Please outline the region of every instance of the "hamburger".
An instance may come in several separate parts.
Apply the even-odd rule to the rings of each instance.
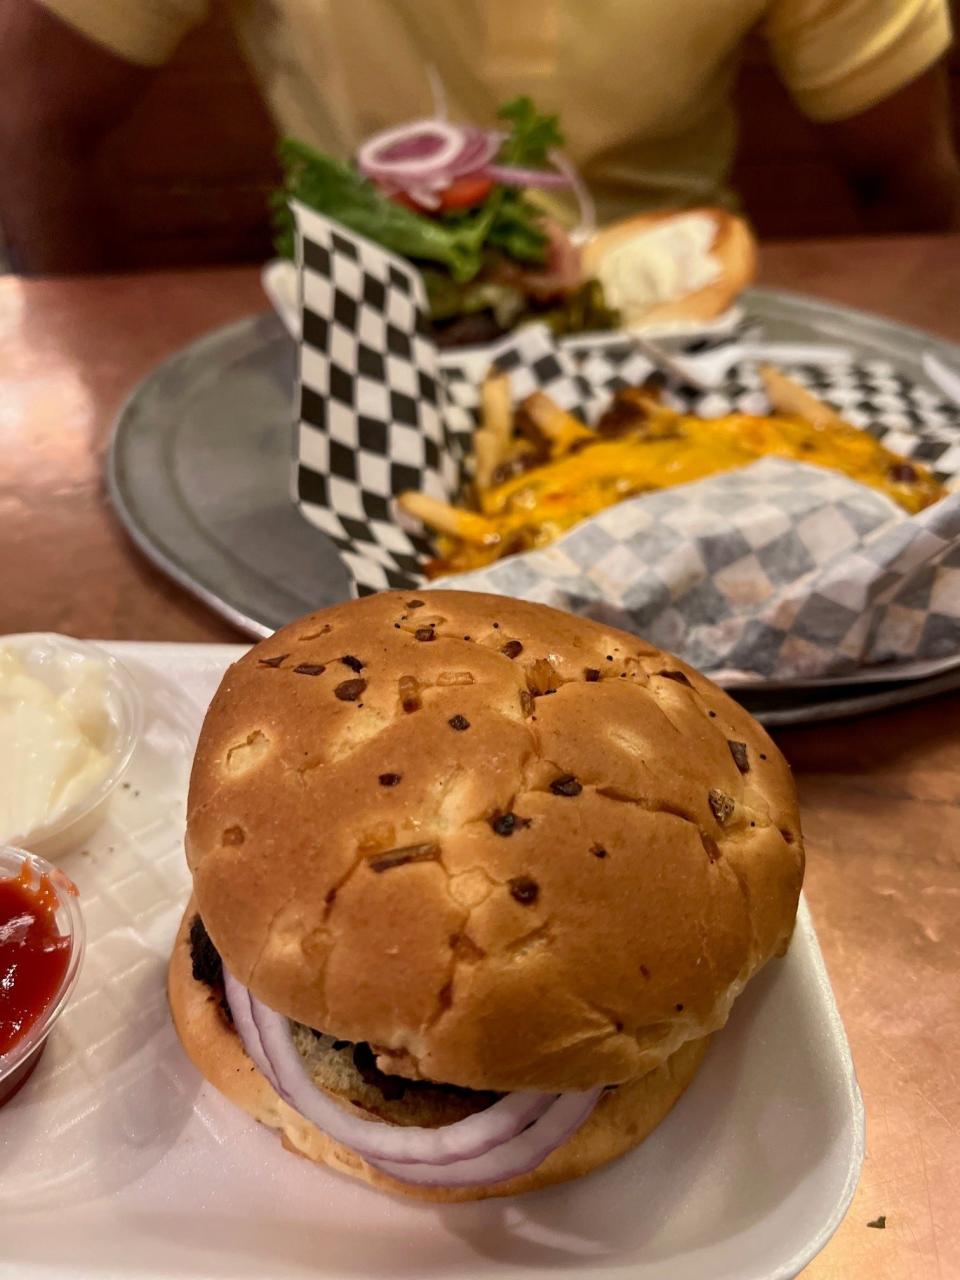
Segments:
[[[687,665],[633,635],[534,604],[482,594],[439,591],[379,594],[310,614],[259,644],[228,670],[204,720],[190,781],[186,849],[194,884],[169,967],[169,997],[179,1037],[196,1066],[228,1099],[280,1133],[287,1148],[388,1191],[444,1202],[513,1194],[582,1175],[632,1149],[660,1122],[687,1087],[746,981],[789,944],[802,877],[803,855],[795,792],[785,760],[759,725],[716,686]]]
[[[412,262],[423,278],[432,335],[438,346],[451,347],[490,342],[523,324],[543,321],[558,335],[609,329],[617,326],[618,315],[606,305],[600,284],[583,273],[578,241],[594,224],[593,204],[583,181],[563,151],[564,141],[557,116],[542,113],[523,95],[501,106],[494,129],[454,123],[442,117],[410,121],[368,136],[349,161],[318,152],[300,139],[285,138],[278,148],[284,183],[274,200],[276,247],[282,258],[295,258],[296,237],[292,201],[317,211]],[[570,234],[570,200],[564,194],[575,197],[579,221],[578,235]]]

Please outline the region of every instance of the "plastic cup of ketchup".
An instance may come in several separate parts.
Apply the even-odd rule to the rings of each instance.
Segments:
[[[85,933],[76,886],[64,873],[39,856],[8,846],[0,846],[0,1107],[25,1083],[39,1060],[49,1032],[67,1004],[78,977],[84,951]]]

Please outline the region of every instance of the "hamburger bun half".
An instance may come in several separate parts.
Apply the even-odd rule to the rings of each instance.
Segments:
[[[722,208],[705,208],[662,213],[643,214],[620,221],[598,230],[583,249],[584,275],[601,280],[608,304],[620,311],[626,328],[664,326],[680,323],[711,321],[728,309],[756,274],[756,243],[746,221]],[[706,251],[715,265],[716,277],[698,286],[696,272],[703,264],[703,250],[697,234],[713,223],[713,236]]]
[[[685,664],[630,634],[533,604],[471,592],[387,592],[330,608],[286,626],[230,667],[208,711],[196,752],[188,804],[187,852],[196,894],[171,963],[170,996],[180,1037],[205,1076],[252,1114],[283,1131],[287,1145],[388,1188],[446,1200],[504,1193],[576,1176],[634,1146],[672,1106],[747,979],[789,943],[802,876],[803,856],[795,793],[787,764],[761,727],[718,688]],[[193,978],[183,938],[195,910],[229,971],[268,1007],[341,1043],[372,1045],[379,1070],[411,1082],[437,1082],[463,1090],[560,1092],[612,1085],[582,1128],[521,1182],[453,1192],[401,1186],[332,1142],[285,1105],[251,1063],[208,987]],[[410,1112],[385,1113],[367,1098],[323,1039],[310,1069],[318,1086],[391,1123],[444,1124],[428,1089],[411,1087]]]

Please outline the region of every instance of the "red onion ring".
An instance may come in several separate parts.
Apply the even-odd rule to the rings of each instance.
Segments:
[[[486,173],[496,181],[504,185],[545,188],[571,187],[572,183],[570,178],[564,173],[538,169],[526,168],[509,165],[492,164],[487,166]]]
[[[440,120],[419,120],[379,132],[365,141],[357,152],[357,165],[369,177],[405,182],[417,182],[437,173],[446,171],[463,149],[465,141],[463,129]]]
[[[495,154],[501,142],[502,134],[470,127],[452,125],[445,121],[421,120],[376,134],[362,145],[357,155],[358,168],[368,177],[382,184],[392,185],[409,193],[442,190],[463,174],[482,171]]]
[[[398,126],[375,134],[364,142],[357,153],[357,167],[368,177],[394,190],[402,190],[426,207],[436,207],[431,194],[448,187],[457,177],[472,173],[488,177],[501,184],[531,187],[575,187],[584,214],[589,197],[573,167],[560,152],[550,152],[554,170],[539,169],[492,163],[505,135],[500,131],[453,125],[446,121],[425,119]]]
[[[378,1169],[403,1182],[425,1186],[464,1187],[500,1183],[534,1170],[584,1123],[592,1112],[602,1092],[602,1087],[587,1092],[561,1094],[537,1121],[519,1135],[478,1156],[443,1166],[427,1163],[410,1164],[372,1161]]]
[[[440,1166],[474,1159],[513,1139],[551,1109],[557,1095],[528,1092],[511,1092],[487,1109],[440,1128],[394,1126],[349,1113],[311,1080],[293,1041],[289,1019],[271,1010],[247,991],[255,1037],[244,1018],[235,1021],[251,1059],[259,1049],[263,1052],[272,1071],[274,1087],[285,1102],[336,1141],[345,1144],[367,1159],[388,1161],[404,1168],[408,1163]]]
[[[248,990],[223,966],[223,975],[225,995],[237,1031],[249,1056],[257,1067],[275,1089],[279,1090],[279,1084],[262,1044],[251,1010],[251,998]]]
[[[421,185],[401,184],[397,182],[386,183],[381,182],[377,184],[385,195],[392,196],[403,193],[424,209],[432,210],[439,209],[441,202],[436,190],[442,190],[442,185]]]
[[[493,159],[502,142],[503,137],[501,133],[474,128],[464,129],[464,145],[455,163],[456,176],[486,168]]]
[[[596,207],[589,189],[576,168],[567,156],[561,151],[554,149],[549,152],[550,161],[569,179],[569,184],[573,189],[579,208],[579,223],[574,235],[577,244],[581,244],[596,231]]]

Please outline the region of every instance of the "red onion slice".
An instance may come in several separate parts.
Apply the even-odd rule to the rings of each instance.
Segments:
[[[580,208],[580,238],[585,238],[595,228],[595,213],[589,192],[572,163],[557,149],[548,154],[554,169],[542,169],[495,163],[495,157],[505,136],[501,131],[454,125],[443,119],[422,119],[379,132],[365,141],[357,152],[357,165],[361,172],[378,183],[389,193],[404,192],[424,208],[435,209],[440,203],[437,194],[451,185],[456,178],[469,174],[487,177],[500,184],[523,187],[556,188],[573,188]]]
[[[361,171],[370,177],[415,183],[438,173],[447,171],[468,142],[463,129],[440,120],[419,120],[377,133],[363,143],[357,154],[357,164]]]
[[[586,1092],[561,1094],[538,1120],[518,1136],[480,1155],[447,1165],[398,1163],[374,1160],[375,1166],[397,1180],[423,1186],[464,1187],[500,1183],[534,1170],[584,1123],[592,1112],[602,1092],[602,1087]]]
[[[573,236],[577,244],[583,244],[596,231],[596,207],[589,189],[571,160],[561,151],[554,149],[549,154],[550,161],[567,177],[576,197],[579,208],[579,223]]]
[[[500,146],[503,138],[502,133],[474,128],[464,129],[464,145],[452,168],[457,176],[485,168],[494,157]]]
[[[277,1091],[289,1105],[331,1137],[369,1160],[385,1160],[405,1167],[408,1163],[442,1165],[477,1158],[515,1137],[550,1109],[557,1095],[528,1092],[510,1093],[487,1109],[440,1128],[400,1127],[350,1114],[311,1080],[293,1041],[289,1019],[272,1010],[248,993],[254,1027],[273,1074]],[[241,1022],[236,1023],[250,1053]]]
[[[487,174],[499,183],[506,185],[546,189],[546,188],[569,187],[574,184],[568,174],[550,170],[527,168],[510,165],[490,164],[486,170]]]
[[[363,173],[375,181],[390,195],[402,190],[423,207],[436,208],[440,204],[436,194],[451,185],[456,178],[470,173],[485,174],[486,167],[500,146],[502,134],[473,127],[453,126],[442,120],[417,122],[380,133],[367,140],[358,152],[357,163]]]
[[[426,209],[433,210],[438,209],[441,203],[440,198],[432,186],[407,185],[403,186],[398,185],[397,190],[404,193],[417,204]]]
[[[248,1055],[274,1088],[278,1090],[278,1082],[263,1047],[251,1010],[251,998],[248,990],[223,966],[223,975],[225,994],[236,1030],[240,1036]]]

